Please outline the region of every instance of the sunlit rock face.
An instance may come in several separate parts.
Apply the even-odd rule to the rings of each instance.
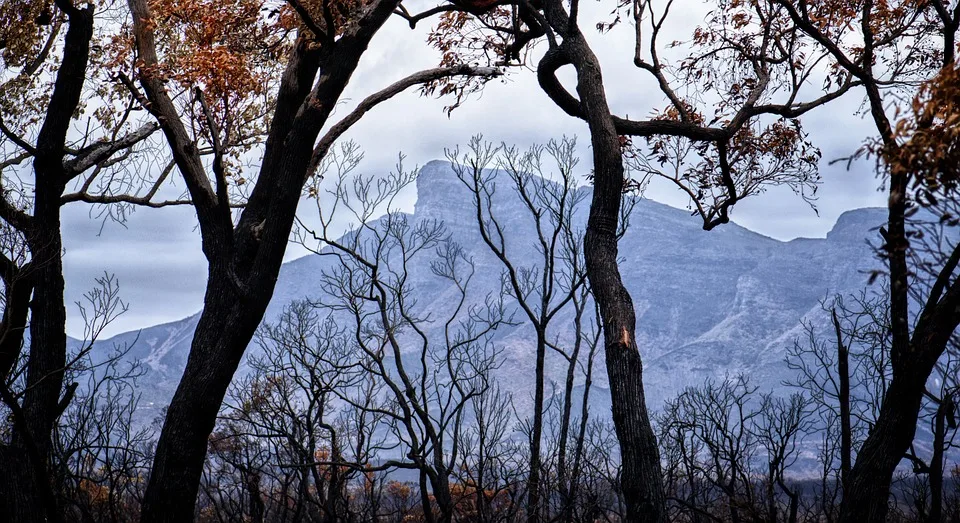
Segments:
[[[731,223],[707,232],[690,212],[643,199],[634,207],[628,232],[620,242],[621,271],[636,306],[638,344],[643,356],[648,405],[654,410],[685,387],[700,384],[706,379],[746,374],[760,389],[788,393],[781,384],[789,375],[784,360],[787,350],[804,334],[800,320],[811,321],[827,334],[829,323],[820,301],[835,295],[860,292],[878,262],[867,240],[874,238],[886,215],[882,209],[861,209],[844,213],[826,238],[777,241]],[[425,164],[417,181],[418,198],[411,220],[439,220],[473,260],[476,268],[472,294],[478,301],[488,294],[500,292],[500,266],[479,237],[469,194],[446,161]],[[148,372],[139,381],[145,417],[157,415],[173,394],[185,364],[197,315],[178,322],[152,327],[103,341],[100,345],[133,344],[129,356],[140,360]],[[529,409],[533,391],[534,344],[532,328],[522,325],[499,329],[494,339],[504,358],[498,374],[501,384],[513,393],[516,407]],[[321,274],[335,263],[335,257],[307,256],[284,265],[268,315],[268,321],[279,315],[285,305],[296,299],[317,296]],[[539,256],[529,216],[513,194],[506,176],[498,184],[494,211],[508,235],[508,254],[515,260],[535,260]],[[415,297],[420,306],[445,307],[455,296],[451,287],[435,277],[427,263],[409,268]],[[609,394],[601,353],[595,366],[591,413],[609,416]],[[557,317],[550,334],[570,341],[573,327],[569,314]],[[549,379],[562,384],[566,366],[558,356],[548,359]],[[584,228],[590,194],[586,194],[577,217],[579,227]],[[438,334],[442,325],[432,325]]]

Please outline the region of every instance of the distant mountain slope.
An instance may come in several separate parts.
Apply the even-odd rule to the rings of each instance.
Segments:
[[[763,388],[777,388],[786,376],[785,352],[801,332],[800,321],[805,318],[827,326],[818,302],[829,294],[854,292],[866,285],[866,272],[878,264],[866,240],[886,218],[883,209],[862,209],[844,213],[826,239],[800,239],[784,242],[765,237],[732,223],[706,233],[688,212],[643,199],[633,211],[630,228],[620,243],[621,269],[637,307],[638,342],[645,360],[644,378],[651,407],[655,409],[685,386],[699,384],[705,379],[743,372]],[[478,285],[486,292],[498,292],[500,266],[479,239],[470,205],[465,200],[466,190],[456,178],[449,164],[436,161],[424,165],[417,183],[418,198],[413,219],[441,219],[451,233],[476,260]],[[146,408],[158,409],[170,399],[184,367],[197,315],[182,320],[116,336],[102,344],[132,343],[130,356],[143,362],[148,372],[140,381]],[[522,326],[499,331],[496,341],[503,348],[505,361],[499,375],[512,389],[519,406],[527,405],[532,394],[533,345],[532,330]],[[320,273],[333,262],[329,257],[309,256],[284,264],[267,317],[274,318],[291,300],[316,295]],[[520,258],[535,254],[524,215],[514,199],[501,197],[494,209],[511,235],[508,248]],[[428,277],[428,266],[413,270],[423,302],[443,306],[446,290]],[[594,381],[599,392],[593,395],[596,407],[610,405],[605,373],[599,361]],[[558,381],[562,378],[559,360],[550,371]],[[587,204],[577,219],[585,222]]]

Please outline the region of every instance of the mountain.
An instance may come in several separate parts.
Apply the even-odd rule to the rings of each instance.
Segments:
[[[641,199],[631,213],[631,226],[620,243],[621,271],[636,305],[638,343],[645,361],[644,379],[651,408],[655,409],[686,386],[701,384],[704,379],[744,373],[763,389],[778,389],[788,375],[783,356],[802,333],[802,319],[829,326],[819,301],[836,293],[851,294],[865,287],[868,272],[878,263],[865,239],[873,237],[885,218],[883,209],[860,209],[844,213],[826,238],[779,241],[753,232],[732,223],[707,233],[689,212]],[[498,292],[500,266],[479,238],[467,194],[448,163],[436,161],[424,166],[417,181],[418,198],[412,220],[438,219],[476,262],[476,284],[486,292]],[[148,372],[139,382],[143,396],[144,416],[154,417],[172,396],[184,366],[198,315],[124,334],[97,343],[104,346],[130,345],[128,357],[140,360]],[[529,326],[503,328],[494,338],[505,359],[499,374],[502,383],[510,386],[519,407],[529,405],[532,394],[533,334]],[[308,256],[284,264],[266,320],[274,319],[294,299],[316,296],[321,273],[333,263],[334,257]],[[517,260],[537,254],[529,232],[531,226],[516,200],[501,188],[493,209],[510,235],[507,246]],[[442,307],[450,291],[429,277],[430,267],[417,267],[412,271],[420,302]],[[596,365],[594,406],[607,413],[610,400],[602,359]],[[563,379],[562,360],[553,357],[547,370],[558,382]],[[575,219],[584,224],[589,200],[588,196]],[[572,328],[561,316],[557,333]]]

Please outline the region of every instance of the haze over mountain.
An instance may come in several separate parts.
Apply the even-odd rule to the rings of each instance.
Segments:
[[[867,242],[886,218],[883,209],[863,209],[844,212],[826,238],[780,241],[754,233],[732,222],[709,232],[701,230],[701,222],[689,212],[642,199],[633,210],[630,227],[620,243],[621,269],[637,309],[637,339],[645,361],[644,378],[649,406],[655,409],[686,386],[701,384],[704,379],[744,373],[763,389],[777,389],[788,375],[783,356],[802,333],[801,319],[828,326],[819,301],[830,295],[856,293],[867,283],[867,272],[879,264]],[[499,292],[500,265],[480,239],[466,190],[447,162],[433,161],[424,166],[417,181],[418,198],[413,220],[442,219],[450,235],[463,246],[476,265],[475,295]],[[154,326],[98,342],[98,346],[131,345],[127,357],[141,360],[147,372],[139,381],[144,418],[154,418],[173,395],[185,364],[198,314],[176,322]],[[518,407],[529,406],[533,390],[534,345],[532,328],[524,325],[499,329],[493,341],[502,349],[503,364],[498,375],[504,387],[512,391]],[[293,300],[317,296],[321,272],[337,261],[335,257],[308,256],[287,263],[282,270],[266,321],[272,320]],[[529,218],[503,183],[493,210],[509,233],[508,250],[515,259],[533,259],[537,252],[529,232]],[[417,301],[440,308],[452,295],[423,267],[411,268],[411,280],[417,283]],[[601,355],[594,372],[593,412],[609,412],[609,394]],[[563,377],[562,360],[554,358],[548,362],[548,375],[560,383]],[[554,334],[561,336],[573,327],[561,317]],[[577,217],[582,227],[589,202],[588,194]]]

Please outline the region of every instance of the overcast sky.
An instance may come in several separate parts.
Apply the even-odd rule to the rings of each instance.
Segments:
[[[193,212],[190,208],[137,211],[124,227],[110,223],[101,231],[101,222],[91,218],[87,207],[73,204],[64,209],[65,261],[71,336],[83,334],[74,304],[104,271],[116,274],[130,310],[109,328],[108,335],[176,320],[197,312],[202,305],[206,269]],[[478,132],[489,140],[526,146],[566,135],[579,137],[582,174],[590,169],[587,126],[561,112],[539,89],[532,70],[517,70],[503,80],[489,84],[481,96],[475,96],[448,118],[441,108],[450,101],[422,98],[412,92],[397,97],[371,112],[347,134],[365,150],[364,173],[387,173],[402,151],[409,167],[444,157],[444,149],[464,144]],[[817,203],[818,214],[788,190],[774,190],[738,204],[732,214],[734,221],[752,230],[781,240],[825,236],[843,210],[884,204],[884,197],[868,163],[855,164],[849,172],[844,165],[829,166],[827,161],[851,154],[869,133],[869,126],[853,114],[861,102],[858,94],[808,116],[804,125],[824,154],[821,169],[823,180]],[[394,20],[378,35],[346,92],[342,115],[361,98],[416,70],[436,66],[437,57],[423,45],[428,24],[413,32],[401,20]],[[616,114],[643,117],[665,104],[654,83],[632,65],[632,35],[628,26],[606,35],[592,35],[591,41],[602,63],[609,101]],[[664,41],[686,38],[694,24],[701,22],[703,13],[675,11],[674,24]],[[687,203],[678,191],[656,185],[648,190],[647,197],[679,207]],[[587,3],[582,27],[593,26],[585,20],[605,14],[609,4]],[[303,251],[291,248],[287,259],[303,255]],[[412,193],[404,204],[411,210],[416,197]]]

